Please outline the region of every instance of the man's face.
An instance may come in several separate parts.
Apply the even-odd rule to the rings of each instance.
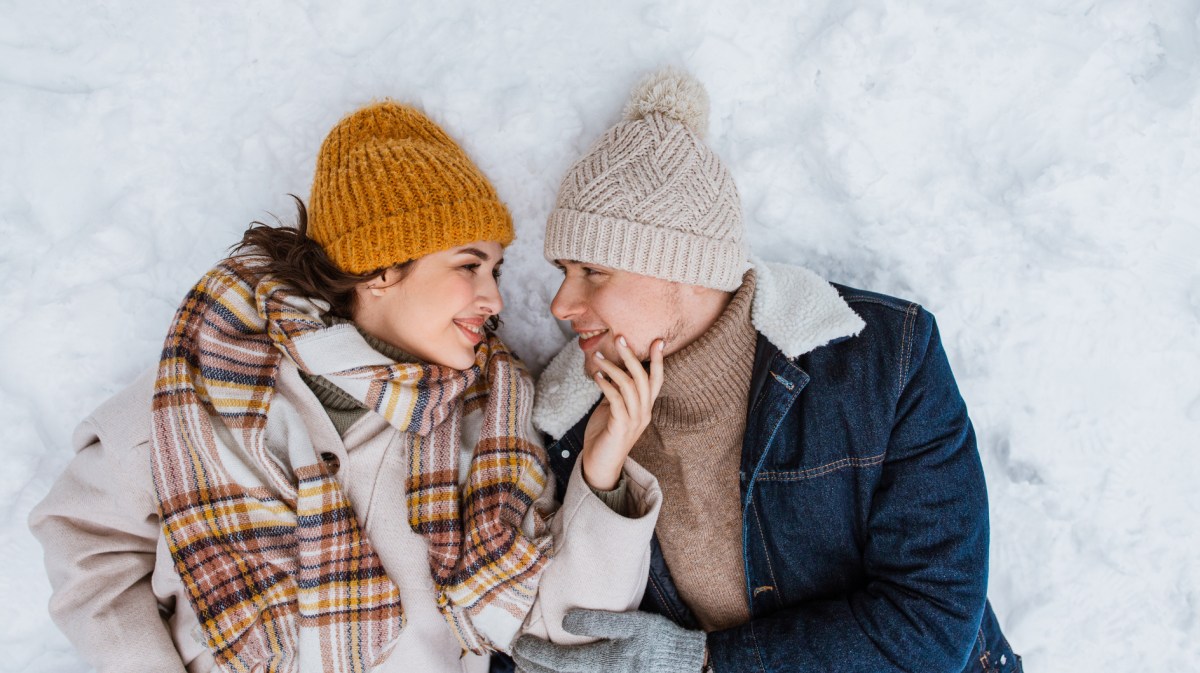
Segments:
[[[557,259],[556,264],[565,275],[551,306],[552,315],[561,320],[569,321],[585,354],[585,370],[592,377],[598,369],[593,355],[599,350],[609,360],[619,364],[621,359],[616,349],[616,339],[622,335],[641,361],[649,360],[649,347],[658,337],[665,340],[665,353],[669,354],[687,344],[678,344],[680,336],[686,332],[686,316],[682,315],[680,286],[676,283],[595,264]]]

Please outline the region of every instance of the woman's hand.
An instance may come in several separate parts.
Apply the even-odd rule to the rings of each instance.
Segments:
[[[605,398],[593,413],[585,429],[581,468],[585,481],[594,489],[602,491],[611,490],[617,486],[625,459],[642,433],[649,424],[653,405],[661,389],[663,377],[663,340],[656,339],[650,346],[649,373],[636,357],[624,338],[617,338],[617,350],[624,366],[620,366],[604,358],[598,349],[593,356],[600,368],[594,377]]]

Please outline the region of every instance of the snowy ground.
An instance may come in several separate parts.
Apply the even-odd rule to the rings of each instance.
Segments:
[[[0,668],[7,671],[86,671],[44,610],[50,589],[24,519],[69,459],[72,425],[153,362],[167,322],[183,292],[255,218],[290,215],[286,192],[307,195],[318,142],[338,117],[377,96],[419,103],[465,144],[511,206],[519,226],[505,276],[507,339],[539,369],[565,338],[546,310],[558,276],[540,257],[542,225],[565,167],[617,116],[632,83],[644,72],[666,63],[682,64],[706,82],[713,102],[711,138],[740,183],[753,249],[768,259],[801,263],[836,281],[920,300],[937,315],[980,438],[992,505],[991,597],[1010,639],[1032,671],[1195,671],[1200,655],[1200,455],[1200,4],[1195,0],[908,0],[649,3],[644,1],[475,3],[262,2],[258,3],[0,1],[0,316],[0,420],[4,460],[0,478]]]

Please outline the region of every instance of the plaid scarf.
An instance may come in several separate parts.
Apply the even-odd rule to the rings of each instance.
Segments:
[[[218,666],[231,671],[367,671],[385,660],[405,622],[399,594],[361,528],[348,498],[317,450],[281,456],[268,445],[268,421],[280,358],[289,357],[303,372],[327,377],[405,433],[409,446],[408,505],[410,527],[429,541],[429,562],[441,612],[467,651],[486,652],[486,640],[471,626],[470,619],[518,626],[530,608],[551,549],[544,520],[534,511],[537,528],[532,538],[521,533],[522,521],[547,482],[545,451],[528,430],[533,394],[529,373],[498,339],[490,335],[477,349],[475,366],[465,372],[441,366],[392,362],[369,347],[351,325],[325,327],[319,305],[256,271],[253,259],[235,258],[220,263],[191,289],[174,317],[160,361],[153,402],[153,470],[163,530],[176,566]],[[457,465],[461,416],[482,408],[485,419],[464,488],[459,487]]]

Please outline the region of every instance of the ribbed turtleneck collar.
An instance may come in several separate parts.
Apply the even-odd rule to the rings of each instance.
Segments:
[[[360,401],[324,377],[311,375],[301,372],[302,378],[325,408],[337,411],[348,411],[366,408]],[[420,362],[417,358],[396,347],[369,334],[351,321],[335,317],[328,317],[329,325],[352,324],[370,347],[386,357],[396,362]]]
[[[750,270],[744,275],[742,283],[717,321],[694,342],[664,359],[664,382],[654,410],[655,424],[661,427],[682,426],[696,427],[720,422],[733,413],[744,414],[758,333],[751,320],[751,310],[756,280],[754,271]]]

